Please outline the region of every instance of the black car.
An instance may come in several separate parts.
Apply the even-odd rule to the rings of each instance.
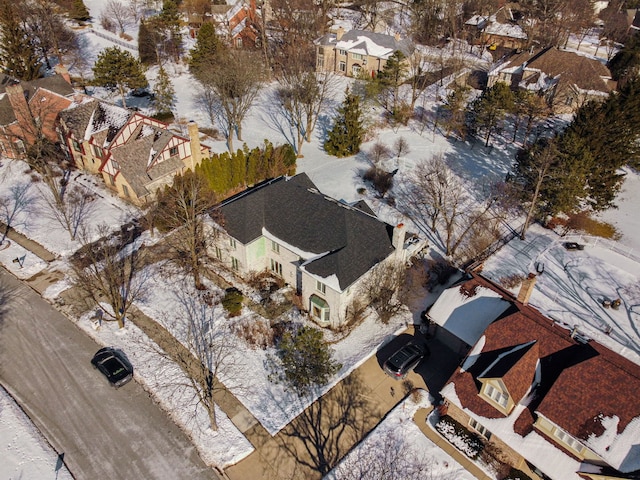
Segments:
[[[99,350],[94,356],[91,361],[94,367],[101,371],[109,381],[111,385],[117,388],[122,386],[130,381],[133,375],[133,367],[123,352],[112,347],[106,347]]]
[[[408,343],[397,351],[384,363],[383,368],[387,374],[396,379],[404,379],[407,375],[409,371],[414,369],[429,353],[429,351],[427,347],[423,345],[414,343]]]
[[[584,250],[584,245],[576,242],[565,242],[564,245],[565,249],[570,250]]]

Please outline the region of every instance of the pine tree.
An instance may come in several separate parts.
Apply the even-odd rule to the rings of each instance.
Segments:
[[[74,0],[71,8],[69,12],[69,15],[71,19],[82,22],[88,21],[91,17],[87,8],[82,0]]]
[[[502,82],[498,82],[490,88],[485,89],[480,97],[472,103],[473,123],[476,128],[485,131],[485,146],[489,146],[490,139],[493,133],[506,114],[513,109],[513,94],[508,85]]]
[[[148,84],[142,65],[132,54],[117,47],[109,47],[101,52],[93,68],[94,77],[93,84],[99,86],[112,90],[118,90],[121,96],[123,105],[126,109],[125,91],[128,89],[147,88]]]
[[[148,23],[145,21],[141,21],[139,26],[138,37],[138,54],[140,62],[145,65],[152,65],[159,62],[157,48],[160,40],[155,30],[149,27]]]
[[[160,64],[156,84],[154,90],[155,98],[154,102],[158,115],[164,115],[171,114],[175,101],[175,90],[169,77],[165,69]]]
[[[344,157],[354,155],[360,151],[360,146],[363,140],[364,132],[360,102],[360,97],[352,93],[347,89],[345,100],[342,105],[338,110],[338,115],[332,128],[324,145],[325,150],[330,154],[339,157]]]
[[[198,33],[196,43],[190,54],[189,63],[190,72],[197,77],[205,69],[212,64],[216,55],[222,47],[220,40],[215,32],[215,26],[211,23],[207,22],[202,25]]]
[[[0,43],[0,62],[7,74],[21,80],[28,81],[41,77],[41,65],[31,38],[21,22],[19,13],[14,7],[12,2],[4,0],[0,6],[0,37],[2,40]]]

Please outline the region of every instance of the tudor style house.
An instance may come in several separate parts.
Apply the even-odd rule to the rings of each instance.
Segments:
[[[197,126],[193,121],[188,124],[189,138],[170,131],[167,124],[133,111],[98,100],[85,99],[60,113],[59,130],[65,148],[79,169],[102,175],[107,186],[121,197],[141,206],[152,200],[157,189],[172,182],[174,176],[188,169],[194,170],[204,156],[209,156],[209,149],[201,144]]]
[[[257,186],[228,199],[219,206],[222,226],[212,227],[220,230],[211,249],[211,253],[242,277],[247,277],[253,273],[268,270],[295,288],[312,319],[322,326],[338,327],[345,320],[347,308],[362,281],[372,269],[382,262],[403,261],[408,250],[417,246],[411,242],[405,242],[405,229],[403,225],[393,227],[379,220],[364,202],[348,205],[320,193],[305,173],[288,178],[280,177]]]
[[[515,55],[489,72],[488,77],[488,87],[492,86],[499,81],[506,83],[513,88],[519,88],[537,92],[545,97],[555,113],[573,113],[580,107],[590,100],[604,100],[609,93],[615,89],[617,83],[612,80],[610,72],[606,66],[598,60],[574,53],[551,47],[538,51],[523,52]]]
[[[410,57],[414,51],[414,45],[407,39],[401,39],[397,36],[361,30],[352,30],[346,31],[340,26],[335,33],[329,33],[316,40],[316,70],[322,72],[334,72],[347,76],[357,77],[363,75],[374,76],[383,69],[389,57],[397,51],[402,52],[405,57]]]
[[[16,159],[23,158],[27,147],[35,141],[36,137],[43,136],[55,143],[58,139],[55,129],[55,122],[59,112],[69,107],[72,103],[75,92],[71,85],[70,78],[65,68],[60,65],[56,68],[57,74],[53,76],[37,79],[29,82],[16,80],[8,76],[0,74],[0,152],[6,157]]]
[[[477,303],[472,311],[467,310],[467,322],[472,324],[475,314],[487,307],[495,313],[496,319],[486,327],[461,365],[453,374],[441,392],[444,402],[439,412],[445,413],[498,449],[509,463],[533,479],[585,480],[637,479],[640,468],[640,397],[640,366],[573,330],[560,326],[526,303],[535,283],[535,276],[531,275],[521,288],[518,299],[478,275],[455,287],[460,294],[459,303],[450,295],[450,311],[454,313],[457,304],[468,305],[477,294],[485,298],[500,296],[508,306]]]

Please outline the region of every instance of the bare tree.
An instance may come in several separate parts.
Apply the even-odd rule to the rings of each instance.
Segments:
[[[375,267],[363,281],[359,288],[359,296],[366,299],[373,310],[377,313],[380,320],[385,324],[389,322],[391,318],[403,309],[404,305],[399,293],[404,284],[405,274],[406,270],[403,263],[395,261],[385,261]]]
[[[79,251],[78,257],[71,263],[74,283],[96,306],[100,306],[102,302],[106,302],[110,307],[111,311],[104,312],[116,319],[120,328],[124,327],[126,317],[133,303],[144,298],[146,290],[146,277],[142,270],[145,265],[146,250],[142,247],[138,248],[134,245],[124,246],[119,242],[110,237],[108,226],[103,224],[97,228],[97,233],[101,238],[96,242],[91,242],[88,230],[81,233],[81,240],[83,245]]]
[[[93,212],[95,208],[94,200],[95,196],[80,186],[73,186],[69,189],[66,185],[41,191],[42,196],[48,207],[47,215],[58,223],[69,233],[71,240],[75,240],[77,235],[82,229]]]
[[[405,190],[401,208],[419,227],[426,228],[425,233],[435,235],[434,241],[440,241],[447,256],[455,257],[458,248],[468,241],[476,226],[496,218],[495,206],[498,199],[488,191],[484,199],[479,201],[471,196],[462,181],[448,168],[441,155],[436,155],[418,165],[415,170],[412,182]]]
[[[382,142],[378,141],[372,146],[367,155],[373,166],[377,168],[382,168],[383,163],[387,160],[391,158],[392,154],[391,150]]]
[[[170,256],[176,264],[186,270],[192,276],[196,290],[204,289],[202,282],[202,273],[203,265],[209,245],[213,239],[210,235],[205,234],[203,217],[216,203],[215,195],[208,186],[206,181],[198,174],[188,171],[184,175],[175,177],[173,185],[159,192],[154,212],[154,223],[161,229],[176,229],[166,239],[166,243],[169,248]]]
[[[128,5],[117,0],[108,0],[102,10],[101,17],[117,25],[121,35],[124,34],[126,29],[132,25],[131,7]]]
[[[317,123],[318,118],[326,106],[327,101],[334,92],[335,80],[335,75],[330,72],[317,73],[310,70],[305,70],[303,65],[298,65],[293,68],[284,70],[277,76],[280,86],[275,93],[277,103],[288,122],[294,129],[297,135],[295,148],[300,158],[304,141],[310,142],[312,133]]]
[[[171,317],[172,330],[180,332],[181,341],[186,348],[171,357],[186,374],[188,386],[192,387],[198,403],[205,408],[209,418],[210,426],[214,431],[218,429],[215,400],[217,396],[227,389],[218,376],[227,371],[226,377],[230,377],[229,372],[242,371],[241,359],[236,355],[238,338],[229,330],[229,324],[220,320],[222,307],[210,297],[210,292],[187,289],[177,294],[176,299],[181,308],[181,315]],[[233,389],[241,388],[241,382],[237,382]]]
[[[410,146],[407,140],[402,136],[401,136],[395,140],[393,147],[393,151],[396,155],[396,159],[399,160],[403,156],[407,155],[410,151]]]
[[[3,244],[11,228],[14,224],[18,216],[24,213],[28,213],[30,209],[34,199],[30,191],[31,183],[24,183],[10,186],[8,193],[0,197],[0,223],[4,224],[4,231],[0,240],[0,245]]]
[[[229,151],[233,151],[233,133],[237,135],[238,140],[242,141],[242,123],[260,90],[263,75],[260,55],[253,52],[242,50],[236,50],[229,52],[225,50],[218,55],[217,59],[202,76],[202,83],[208,97],[215,100],[220,109],[213,112],[226,136]]]

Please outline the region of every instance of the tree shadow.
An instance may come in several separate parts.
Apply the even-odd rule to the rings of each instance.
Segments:
[[[320,397],[307,408],[277,435],[278,447],[295,459],[297,469],[307,472],[306,478],[313,478],[325,475],[334,468],[344,455],[374,427],[380,417],[377,406],[369,400],[367,388],[357,372],[353,372],[324,395]]]

